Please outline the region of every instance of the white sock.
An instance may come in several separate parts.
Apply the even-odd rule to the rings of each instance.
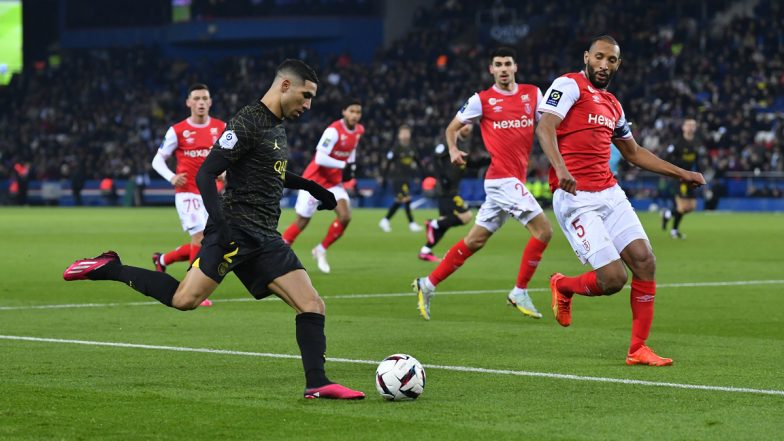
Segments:
[[[527,294],[527,288],[520,288],[516,286],[515,286],[512,291],[512,294],[515,295],[523,294]]]
[[[432,220],[431,220],[430,224],[434,229],[438,229],[439,227],[438,220],[436,219]]]
[[[424,281],[423,283],[425,287],[426,288],[430,291],[435,291],[436,289],[435,285],[430,281],[429,277],[424,277]]]
[[[165,260],[164,257],[165,256],[162,252],[159,257],[159,262],[162,266],[166,266]]]
[[[427,247],[428,246],[424,246],[420,249],[420,253],[423,254],[428,254],[432,252],[431,248]]]
[[[325,253],[326,251],[322,244],[318,244],[315,248],[317,252],[321,253]]]

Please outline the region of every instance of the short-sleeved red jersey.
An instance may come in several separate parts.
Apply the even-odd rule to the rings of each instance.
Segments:
[[[175,174],[186,173],[187,181],[185,185],[176,188],[175,192],[185,192],[199,194],[196,182],[196,175],[200,167],[209,153],[213,145],[221,135],[226,127],[226,123],[216,118],[211,118],[203,124],[194,124],[188,119],[179,122],[170,127],[159,150],[167,158],[174,152],[177,161]]]

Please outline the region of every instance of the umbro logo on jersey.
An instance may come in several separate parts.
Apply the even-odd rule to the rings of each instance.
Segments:
[[[595,103],[600,103],[600,97],[597,95],[592,95],[592,98]]]
[[[549,105],[553,106],[557,106],[562,96],[562,92],[557,90],[553,89],[549,95],[546,104]]]

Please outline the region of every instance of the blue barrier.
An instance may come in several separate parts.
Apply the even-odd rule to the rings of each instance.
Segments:
[[[99,188],[100,180],[86,181],[82,193],[83,206],[104,206],[111,205],[130,206],[138,204],[134,199],[136,188],[131,180],[115,180],[116,195],[112,196],[102,193]],[[50,205],[71,206],[75,205],[70,181],[30,181],[27,202],[32,205]],[[784,211],[784,198],[748,197],[737,197],[738,191],[736,187],[742,181],[749,183],[754,181],[742,179],[727,185],[727,196],[720,199],[717,209],[732,211]],[[358,179],[357,184],[357,191],[352,204],[358,208],[370,208],[387,207],[393,202],[394,195],[389,187],[382,189],[378,181],[371,179]],[[168,182],[159,179],[152,181],[143,191],[142,205],[174,205],[174,190]],[[477,206],[484,200],[485,196],[482,179],[466,179],[461,182],[461,194],[470,206]],[[415,208],[437,208],[437,201],[422,193],[418,186],[413,186],[412,193]],[[636,210],[645,211],[661,201],[653,198],[643,197],[630,199],[632,204]],[[13,196],[8,194],[9,180],[1,180],[0,185],[0,204],[9,204],[13,202]],[[282,207],[293,207],[296,200],[296,192],[287,191],[281,202]],[[639,189],[651,185],[637,181],[630,183],[621,183],[625,189]],[[698,210],[704,210],[704,200],[698,197]],[[758,185],[763,186],[762,180]]]

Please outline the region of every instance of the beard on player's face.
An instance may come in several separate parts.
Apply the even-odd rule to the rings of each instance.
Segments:
[[[586,63],[585,67],[588,78],[591,83],[597,88],[606,89],[615,73],[615,72],[609,69],[603,71],[598,71],[591,66],[590,63]],[[601,72],[603,75],[597,75]]]

